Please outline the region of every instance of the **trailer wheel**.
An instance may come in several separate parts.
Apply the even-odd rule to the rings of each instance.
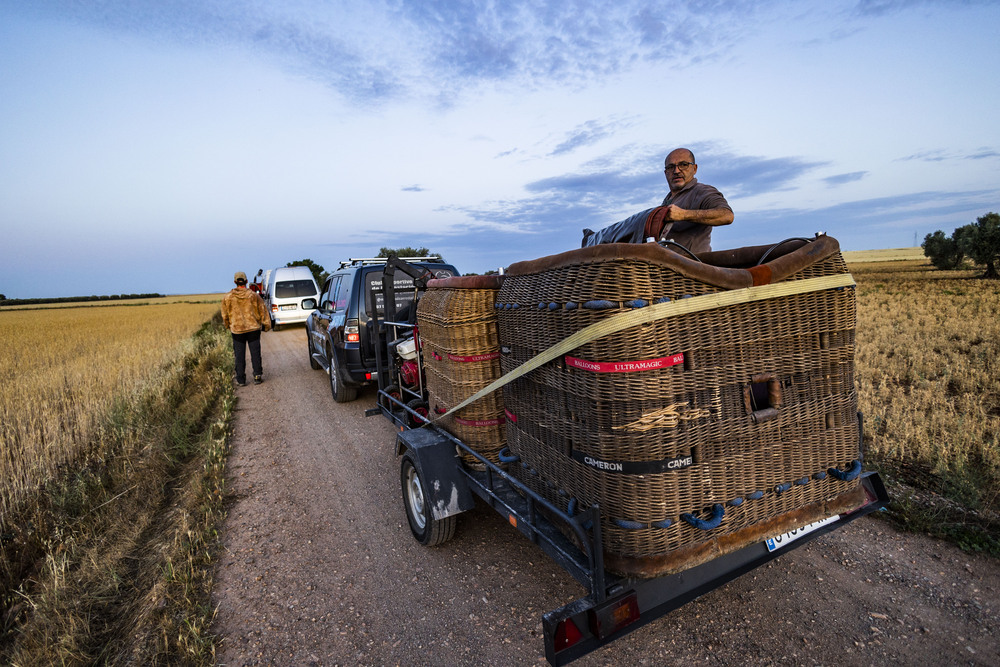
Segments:
[[[407,407],[415,412],[423,418],[428,418],[429,414],[429,410],[427,402],[418,398],[412,400],[407,403]],[[426,422],[407,412],[406,415],[408,426],[411,428],[415,428],[421,426]]]
[[[398,405],[389,400],[380,394],[377,400],[379,405],[393,412],[398,410]],[[401,393],[397,385],[392,384],[383,390],[390,396],[398,401],[401,397]]]
[[[329,376],[331,391],[333,398],[336,403],[343,403],[352,401],[357,398],[357,387],[346,385],[339,367],[335,350],[330,349],[329,358]]]
[[[403,499],[411,532],[417,541],[424,546],[435,546],[445,542],[454,536],[457,519],[455,514],[442,519],[436,519],[432,516],[428,494],[420,474],[409,455],[403,455],[400,476]]]

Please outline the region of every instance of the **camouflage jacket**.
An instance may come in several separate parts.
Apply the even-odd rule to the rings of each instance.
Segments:
[[[262,329],[267,332],[271,323],[264,302],[258,294],[246,288],[237,287],[231,290],[223,299],[221,306],[221,312],[224,324],[234,334],[246,333]]]

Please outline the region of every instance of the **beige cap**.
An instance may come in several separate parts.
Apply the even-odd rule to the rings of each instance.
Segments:
[[[241,280],[245,282],[247,281],[247,277],[245,273],[241,271],[237,271],[234,276],[234,282],[239,281]]]

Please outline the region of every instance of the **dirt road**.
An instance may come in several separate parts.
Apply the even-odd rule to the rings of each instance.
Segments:
[[[374,403],[374,392],[366,390],[355,403],[337,405],[331,398],[326,374],[308,367],[304,329],[295,327],[263,335],[265,384],[240,388],[229,474],[230,504],[216,576],[215,600],[220,665],[544,665],[540,615],[586,593],[582,588],[490,509],[481,507],[460,517],[456,538],[438,548],[420,547],[410,535],[400,498],[399,463],[393,452],[394,432],[387,419],[362,416]],[[574,664],[584,665],[885,665],[1000,665],[1000,565],[927,538],[897,533],[883,522],[867,516],[725,586]]]

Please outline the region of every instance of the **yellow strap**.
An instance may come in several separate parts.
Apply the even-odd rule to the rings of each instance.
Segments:
[[[850,274],[837,274],[829,276],[730,290],[662,303],[617,314],[581,329],[493,382],[435,419],[436,421],[474,402],[544,364],[587,343],[634,326],[666,318],[707,310],[816,291],[854,286],[855,282]]]

